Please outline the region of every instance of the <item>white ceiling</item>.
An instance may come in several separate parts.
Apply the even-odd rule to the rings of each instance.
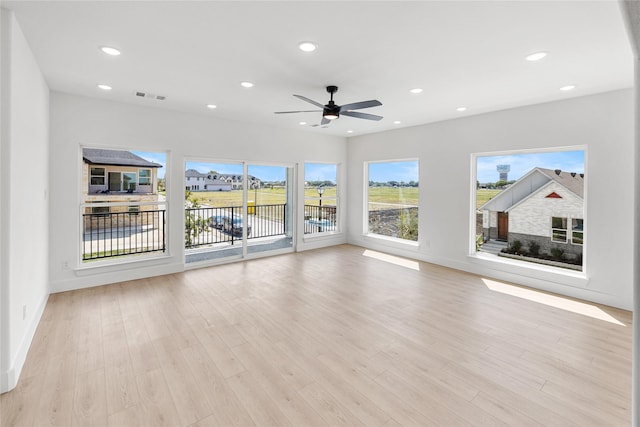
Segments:
[[[52,90],[215,117],[343,136],[357,135],[629,87],[633,85],[632,52],[617,1],[450,1],[446,2],[416,1],[282,1],[119,2],[3,1],[2,6],[13,10]],[[380,123],[343,116],[327,128],[301,126],[297,122],[320,123],[321,113],[274,115],[274,111],[315,109],[291,94],[300,94],[325,104],[329,97],[324,88],[331,83],[340,87],[335,99],[338,105],[377,98],[384,105],[360,111],[385,116]],[[309,39],[319,45],[315,53],[302,53],[296,44]],[[139,98],[132,94],[137,90],[168,96],[165,101]],[[544,60],[534,63],[524,60],[525,55],[538,51],[550,52]],[[117,58],[104,55],[98,48],[106,44],[123,51]],[[96,89],[99,82],[113,86],[109,93]],[[244,79],[256,83],[250,90],[239,86]],[[578,85],[574,91],[562,92],[559,88],[569,84]],[[425,89],[420,95],[408,93],[414,87]],[[214,111],[204,107],[210,102],[219,106]],[[469,108],[463,114],[455,110],[461,105]]]

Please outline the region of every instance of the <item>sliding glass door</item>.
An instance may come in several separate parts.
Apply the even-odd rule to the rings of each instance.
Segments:
[[[276,251],[285,252],[293,249],[293,196],[294,168],[285,166],[261,165],[242,163],[187,161],[185,166],[185,263],[212,261],[236,258],[240,259],[256,254]]]
[[[250,164],[248,168],[247,199],[247,222],[250,226],[247,230],[247,252],[251,254],[261,252],[293,248],[293,167],[258,165]]]

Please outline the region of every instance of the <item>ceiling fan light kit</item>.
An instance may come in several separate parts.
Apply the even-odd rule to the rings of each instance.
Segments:
[[[335,103],[332,96],[338,91],[338,87],[334,85],[328,85],[325,90],[330,94],[330,99],[326,105],[320,103],[300,95],[292,95],[304,101],[313,104],[322,110],[310,110],[288,111],[275,112],[275,114],[301,113],[304,112],[317,112],[322,111],[322,119],[320,125],[326,126],[332,121],[337,119],[342,115],[362,119],[378,121],[382,119],[382,116],[353,111],[355,110],[373,107],[382,105],[381,101],[375,100],[363,101],[340,106]]]

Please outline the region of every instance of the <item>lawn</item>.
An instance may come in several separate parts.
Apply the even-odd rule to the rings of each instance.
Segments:
[[[418,206],[418,187],[370,187],[369,192],[369,201],[373,203],[385,204],[394,204]],[[242,190],[234,190],[232,191],[200,192],[191,192],[192,197],[202,205],[217,207],[242,206]],[[261,205],[276,204],[284,204],[286,200],[284,188],[276,188],[270,189],[266,188],[255,191],[249,189],[248,196],[248,201],[253,202],[257,195],[257,204]],[[476,198],[478,208],[496,195],[502,190],[488,189],[477,189]],[[313,187],[305,188],[305,197],[313,200],[305,200],[306,205],[319,205],[317,189]],[[323,196],[323,204],[335,205],[336,187],[326,187]]]
[[[476,192],[476,207],[478,208],[501,192],[503,190],[495,189],[477,189]]]

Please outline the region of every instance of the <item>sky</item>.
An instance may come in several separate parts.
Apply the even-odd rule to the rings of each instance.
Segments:
[[[336,183],[337,168],[336,164],[305,163],[305,181],[330,181]]]
[[[499,180],[499,174],[496,169],[497,165],[510,165],[510,170],[508,174],[508,180],[517,180],[535,167],[540,167],[548,169],[560,169],[566,172],[584,173],[584,150],[578,150],[576,151],[563,151],[521,154],[515,154],[496,156],[477,157],[477,180],[481,183],[495,182]]]
[[[398,181],[407,183],[411,181],[419,181],[419,165],[418,161],[403,161],[397,162],[369,163],[369,173],[368,177],[369,181],[380,182]]]
[[[165,174],[166,170],[166,153],[160,152],[153,152],[135,151],[131,150],[132,153],[145,159],[146,160],[157,163],[162,165],[162,167],[158,169],[158,178],[164,179]]]

